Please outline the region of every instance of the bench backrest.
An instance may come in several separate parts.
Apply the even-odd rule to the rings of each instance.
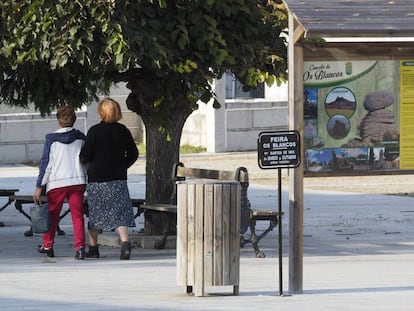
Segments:
[[[241,183],[248,183],[248,173],[246,168],[242,167],[237,168],[235,171],[219,170],[192,168],[185,167],[183,163],[179,162],[174,166],[173,175],[173,179],[176,181],[181,180],[185,180],[185,178],[192,178],[224,180],[235,180]]]

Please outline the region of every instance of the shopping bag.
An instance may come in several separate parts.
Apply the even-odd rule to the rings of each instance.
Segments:
[[[31,224],[33,233],[44,233],[49,230],[50,226],[49,213],[49,211],[47,203],[42,203],[39,201],[35,200],[34,204],[31,208],[30,210],[31,220]]]

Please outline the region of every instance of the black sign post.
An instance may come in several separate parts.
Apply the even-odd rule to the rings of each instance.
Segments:
[[[276,132],[263,132],[259,133],[258,142],[258,163],[260,168],[265,169],[278,169],[278,201],[279,223],[278,237],[279,257],[279,295],[283,297],[283,281],[282,258],[282,205],[281,198],[282,194],[281,171],[282,168],[294,168],[300,166],[300,134],[296,131],[278,131]]]

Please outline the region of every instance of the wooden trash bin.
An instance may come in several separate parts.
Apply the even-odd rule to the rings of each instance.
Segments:
[[[190,179],[177,182],[177,284],[186,286],[187,294],[194,293],[195,296],[204,296],[206,286],[233,286],[233,295],[239,295],[240,243],[240,222],[241,190],[239,181],[221,181],[201,179]]]

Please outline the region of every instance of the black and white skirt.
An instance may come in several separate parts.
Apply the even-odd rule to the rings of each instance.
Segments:
[[[87,188],[87,195],[89,219],[88,228],[107,231],[115,229],[120,226],[135,227],[135,223],[132,205],[126,180],[115,180],[117,181],[101,182],[96,182],[88,183]]]

